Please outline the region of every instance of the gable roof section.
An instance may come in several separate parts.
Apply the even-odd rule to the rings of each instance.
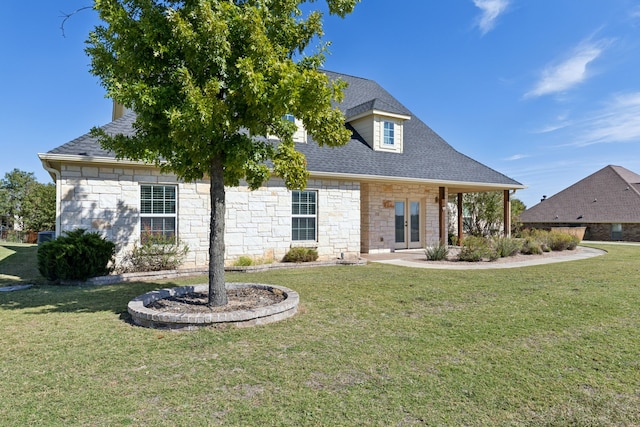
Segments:
[[[378,98],[376,98],[345,110],[345,116],[348,122],[349,121],[356,117],[369,112],[376,111],[380,111],[397,115],[406,116],[410,116],[411,113],[403,107],[398,109],[398,106],[391,105],[384,101]]]
[[[115,153],[109,150],[103,149],[96,139],[91,134],[87,133],[64,144],[48,152],[47,154],[54,154],[68,156],[83,156],[89,158],[111,158],[115,159]],[[135,119],[135,113],[129,112],[122,117],[103,126],[102,129],[109,134],[113,135],[120,134],[129,136],[135,133],[134,129],[132,125]]]
[[[451,192],[476,191],[491,189],[504,189],[525,188],[522,184],[458,152],[377,83],[372,80],[326,71],[327,75],[332,79],[340,78],[348,83],[348,87],[344,92],[344,100],[339,106],[345,115],[353,116],[374,109],[412,117],[404,123],[404,153],[393,153],[373,151],[354,130],[351,141],[341,148],[321,147],[312,140],[305,144],[297,144],[296,148],[306,156],[308,168],[312,176],[346,177],[363,180],[386,180],[440,183],[449,187]],[[89,158],[115,158],[114,153],[101,148],[96,139],[86,134],[50,151],[41,157],[74,156],[85,156]],[[135,114],[129,113],[103,127],[108,133],[132,134]]]
[[[640,175],[619,166],[609,165],[534,206],[521,214],[520,220],[525,223],[640,223]]]

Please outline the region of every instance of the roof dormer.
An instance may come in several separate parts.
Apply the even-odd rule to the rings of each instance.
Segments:
[[[307,143],[307,134],[306,130],[302,121],[291,114],[285,114],[284,119],[292,122],[296,124],[297,128],[293,135],[293,141],[297,143]]]
[[[411,118],[407,111],[402,108],[395,107],[377,98],[354,107],[347,110],[346,113],[347,120],[373,150],[399,153],[403,152],[403,123]]]

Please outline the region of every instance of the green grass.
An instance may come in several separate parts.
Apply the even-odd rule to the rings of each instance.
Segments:
[[[7,286],[25,283],[46,283],[45,279],[41,276],[37,270],[36,262],[37,246],[33,244],[7,243],[4,242],[0,244],[0,286]]]
[[[376,264],[360,267],[322,267],[249,274],[228,274],[228,280],[278,284],[298,290],[301,298],[301,312],[291,319],[264,327],[173,332],[144,329],[127,324],[126,303],[133,297],[158,287],[204,282],[204,277],[161,283],[139,283],[97,287],[57,287],[40,285],[25,291],[0,294],[0,379],[0,418],[5,425],[263,426],[438,425],[581,426],[640,425],[640,281],[640,246],[606,246],[610,254],[586,260],[515,269],[452,271],[407,268]]]

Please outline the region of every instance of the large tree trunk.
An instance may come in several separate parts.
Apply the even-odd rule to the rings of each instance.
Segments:
[[[219,306],[226,305],[228,301],[225,286],[224,264],[225,246],[224,240],[225,220],[225,194],[223,170],[223,165],[221,159],[216,157],[211,163],[210,172],[210,191],[211,207],[210,230],[209,263],[209,287],[208,306]]]

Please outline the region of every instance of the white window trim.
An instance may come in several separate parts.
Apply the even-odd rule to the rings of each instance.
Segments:
[[[177,240],[178,238],[178,212],[179,208],[178,203],[179,198],[178,193],[178,187],[176,184],[164,183],[139,183],[139,196],[138,200],[139,206],[139,217],[138,221],[139,229],[139,237],[142,241],[142,235],[144,231],[142,225],[143,218],[173,218],[174,222],[174,235]],[[173,187],[175,191],[175,213],[164,213],[160,214],[154,213],[142,213],[142,188],[147,186],[151,187],[153,193],[153,187]]]
[[[318,240],[318,208],[319,194],[318,190],[307,189],[305,190],[293,190],[291,193],[291,240],[296,245],[300,246],[311,242],[315,244]],[[304,193],[315,193],[315,214],[293,214],[293,195],[295,192]],[[293,226],[294,218],[313,218],[315,222],[314,238],[310,239],[298,240],[294,239],[294,233]]]

